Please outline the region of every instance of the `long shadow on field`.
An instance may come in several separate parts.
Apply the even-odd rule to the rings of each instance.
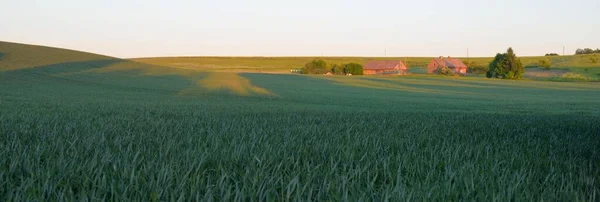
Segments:
[[[596,85],[585,85],[590,83],[579,83],[557,82],[533,81],[525,81],[503,80],[498,79],[478,80],[466,80],[458,79],[453,82],[470,85],[476,85],[488,88],[508,89],[523,88],[529,88],[541,90],[567,90],[571,91],[594,90],[600,90],[600,88]]]
[[[81,87],[90,86],[98,86],[137,92],[146,91],[156,91],[176,93],[190,85],[190,81],[175,74],[155,74],[161,67],[151,66],[122,59],[115,58],[107,59],[60,63],[34,67],[5,71],[2,75],[2,81],[6,86],[13,84],[18,87],[24,84],[31,87],[40,86],[42,89],[52,85],[56,88],[67,88],[71,86]],[[162,67],[162,69],[166,69],[168,67]]]
[[[102,73],[116,72],[133,71],[135,75],[142,76],[158,77],[173,76],[186,80],[189,84],[185,87],[176,90],[178,95],[186,96],[199,95],[203,95],[207,93],[223,92],[240,96],[277,96],[266,89],[252,85],[250,81],[236,73],[218,72],[203,71],[191,68],[173,67],[167,67],[163,66],[146,64],[127,60],[119,63],[102,68],[92,70],[93,72]],[[155,83],[160,82],[158,79]]]
[[[132,90],[135,91],[153,91],[170,92],[173,94],[189,96],[223,92],[240,96],[276,96],[275,94],[264,88],[252,85],[250,80],[236,73],[211,72],[201,71],[191,69],[177,68],[153,65],[115,58],[107,59],[60,63],[35,67],[23,68],[4,72],[3,77],[8,79],[17,80],[30,80],[29,84],[36,84],[43,85],[51,81],[74,84],[80,86],[90,85]]]
[[[474,94],[470,92],[466,92],[456,91],[452,89],[446,89],[432,88],[433,85],[416,85],[403,82],[400,82],[396,80],[390,80],[386,78],[364,77],[350,77],[330,76],[328,77],[317,77],[327,80],[332,81],[337,84],[342,85],[355,87],[377,89],[398,91],[414,93],[437,94]],[[437,86],[440,87],[439,83]]]

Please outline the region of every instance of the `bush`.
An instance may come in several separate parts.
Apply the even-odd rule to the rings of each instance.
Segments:
[[[559,54],[555,53],[549,53],[545,54],[545,56],[559,56]]]
[[[575,73],[568,72],[562,75],[553,77],[549,80],[556,81],[592,81],[588,77]]]
[[[468,61],[464,64],[467,66],[467,71],[468,73],[477,74],[485,74],[487,71],[488,70],[486,66],[480,64],[474,61]]]
[[[499,53],[495,56],[494,60],[489,64],[489,68],[486,74],[487,78],[492,78],[515,79],[522,79],[524,72],[524,68],[522,63],[518,57],[517,57],[512,48],[509,48],[506,53],[501,54]]]
[[[590,55],[590,59],[591,63],[597,63],[597,61],[598,63],[597,58],[595,54],[591,56]]]
[[[542,59],[544,60],[540,60],[538,63],[538,65],[541,69],[542,68],[546,70],[549,70],[551,66],[551,64],[549,60],[547,59]]]
[[[456,72],[449,68],[444,66],[444,67],[439,68],[436,70],[436,74],[441,75],[451,76],[455,76],[458,75]]]

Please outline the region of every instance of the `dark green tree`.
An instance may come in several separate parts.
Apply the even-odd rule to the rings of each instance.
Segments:
[[[323,74],[327,72],[328,70],[326,62],[320,59],[316,59],[318,60],[314,60],[306,64],[305,65],[302,70],[302,73],[305,74]]]
[[[359,75],[363,75],[363,66],[361,64],[353,63],[347,63],[349,64],[344,64],[344,70],[346,74]]]
[[[600,49],[592,50],[594,49],[589,48],[586,48],[582,49],[577,49],[575,53],[577,55],[587,54],[600,53]]]
[[[338,74],[341,75],[345,74],[345,71],[343,63],[342,65],[337,64],[333,64],[331,68],[331,72],[334,74]]]
[[[517,57],[512,48],[509,48],[506,53],[500,54],[499,52],[494,59],[489,65],[488,71],[485,75],[489,78],[493,78],[514,79],[519,79],[523,77],[524,72],[524,68],[519,58]]]

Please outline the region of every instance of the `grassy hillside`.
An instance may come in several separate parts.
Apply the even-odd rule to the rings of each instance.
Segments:
[[[6,71],[0,72],[0,201],[67,200],[171,201],[182,200],[224,201],[241,200],[273,201],[296,200],[334,201],[351,200],[380,201],[427,200],[438,201],[597,201],[600,194],[600,108],[600,86],[595,83],[573,83],[495,80],[473,77],[412,76],[408,77],[339,77],[199,71],[143,64],[117,59],[76,59],[49,64],[14,67],[1,56],[0,64],[9,64]],[[24,61],[41,60],[64,50],[48,49],[19,56]]]
[[[28,68],[54,64],[76,62],[87,61],[106,60],[117,59],[111,57],[77,51],[41,46],[29,45],[14,43],[0,41],[0,71],[15,70],[15,69]]]
[[[132,59],[137,62],[166,66],[212,71],[245,72],[287,73],[291,69],[301,68],[306,63],[317,58],[313,57],[165,57],[163,58],[144,58]],[[520,57],[525,66],[536,66],[539,60],[546,59],[550,59],[553,69],[565,70],[595,78],[600,76],[600,56],[590,55],[574,55],[576,56],[532,57]],[[425,68],[430,61],[432,57],[414,57],[400,58],[389,57],[385,58],[347,57],[325,57],[324,59],[327,63],[332,64],[348,63],[352,62],[364,64],[368,60],[399,60],[406,61],[409,68],[409,72],[420,74],[427,72]],[[494,59],[490,57],[488,58],[459,58],[465,61],[474,61],[481,65],[486,65]],[[597,57],[595,64],[590,57]],[[527,70],[531,71],[540,71],[536,68]]]

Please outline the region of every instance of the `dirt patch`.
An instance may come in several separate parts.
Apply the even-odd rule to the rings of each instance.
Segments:
[[[530,78],[546,78],[558,76],[561,76],[566,73],[570,71],[569,70],[561,69],[554,69],[546,70],[539,68],[527,68],[526,70],[525,68],[525,72],[524,76]]]

